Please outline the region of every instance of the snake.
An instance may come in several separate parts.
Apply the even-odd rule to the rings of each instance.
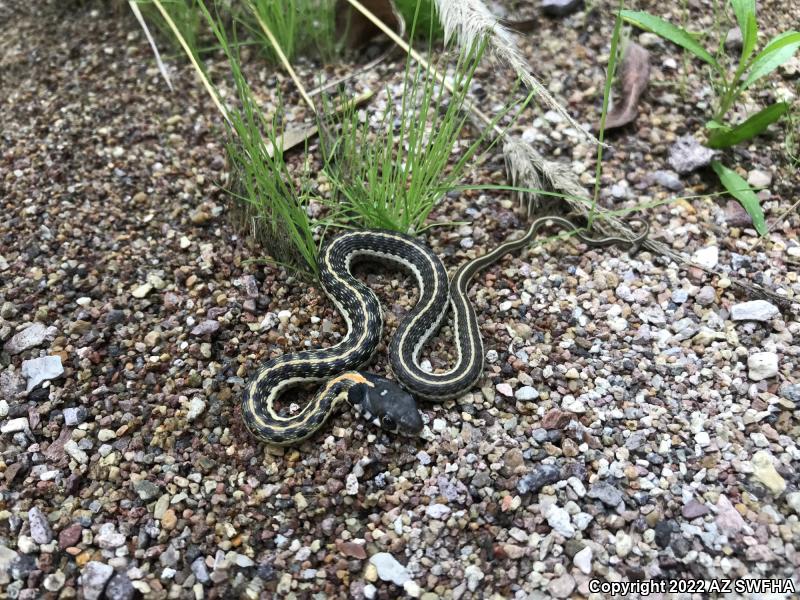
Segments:
[[[321,428],[341,404],[347,403],[365,418],[384,431],[411,436],[417,435],[425,428],[415,398],[436,402],[459,397],[476,384],[483,371],[483,344],[475,311],[467,295],[468,286],[473,277],[505,255],[528,245],[544,225],[551,224],[567,230],[589,246],[600,247],[615,244],[630,244],[632,254],[639,248],[649,232],[649,225],[633,239],[618,237],[592,238],[567,218],[549,216],[534,219],[523,236],[505,242],[488,252],[461,265],[450,279],[441,260],[431,249],[410,235],[394,231],[373,229],[344,231],[324,243],[318,255],[319,281],[323,290],[337,308],[346,323],[346,334],[333,346],[279,355],[261,364],[245,386],[242,401],[242,418],[248,430],[257,438],[271,445],[288,446],[300,443]],[[413,274],[419,291],[417,303],[400,322],[389,344],[389,365],[394,380],[364,371],[378,349],[383,329],[383,312],[377,296],[367,285],[353,275],[353,266],[367,260],[387,263]],[[449,311],[452,315],[452,328],[455,345],[455,361],[447,371],[431,372],[420,364],[420,354],[425,345],[436,333]],[[293,411],[276,409],[276,400],[291,388],[311,384],[321,385],[318,391],[303,407]]]

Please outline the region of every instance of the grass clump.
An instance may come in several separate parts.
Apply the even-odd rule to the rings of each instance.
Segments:
[[[456,186],[484,139],[484,135],[473,141],[451,166],[450,159],[455,152],[468,118],[464,110],[470,83],[486,47],[485,42],[473,46],[469,51],[460,53],[450,81],[456,93],[451,94],[439,83],[431,67],[426,68],[408,61],[404,77],[402,96],[400,106],[388,101],[382,113],[372,122],[363,111],[352,108],[345,112],[334,143],[325,148],[325,172],[339,193],[339,207],[355,225],[416,233],[427,228],[426,221],[432,209],[445,193]]]
[[[757,52],[758,30],[755,0],[730,0],[729,4],[742,35],[742,47],[738,60],[731,63],[725,52],[724,39],[719,39],[716,51],[711,53],[688,31],[656,16],[640,11],[622,10],[620,15],[628,23],[651,32],[683,48],[709,66],[713,85],[717,92],[716,105],[713,114],[706,124],[707,146],[717,149],[725,149],[752,139],[766,130],[769,125],[781,119],[789,110],[789,104],[785,102],[775,102],[737,124],[728,119],[731,111],[746,91],[792,57],[800,46],[800,31],[788,31],[776,36]],[[724,187],[741,203],[750,215],[756,228],[761,235],[767,234],[764,216],[755,193],[739,175],[716,160],[712,166]]]

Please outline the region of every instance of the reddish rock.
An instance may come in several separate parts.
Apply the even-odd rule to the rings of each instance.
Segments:
[[[59,534],[59,545],[62,550],[68,547],[75,546],[80,541],[82,534],[82,526],[78,523],[74,523],[62,530]]]
[[[343,541],[336,544],[339,552],[346,556],[362,560],[367,558],[365,547],[361,544]]]

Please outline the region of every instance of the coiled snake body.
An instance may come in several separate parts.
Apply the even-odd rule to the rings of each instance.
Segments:
[[[373,230],[345,232],[324,245],[319,257],[320,281],[324,290],[338,308],[347,325],[347,333],[339,343],[329,348],[303,351],[274,358],[264,363],[246,386],[242,406],[243,421],[255,436],[271,444],[290,445],[301,441],[320,428],[341,402],[346,400],[367,418],[384,429],[407,434],[417,434],[424,427],[413,397],[436,401],[456,397],[468,391],[481,375],[483,367],[483,346],[475,312],[467,296],[467,287],[472,277],[507,253],[527,245],[543,225],[551,223],[571,231],[585,243],[592,246],[626,243],[640,244],[648,230],[633,240],[586,237],[571,221],[558,217],[544,217],[533,222],[523,237],[507,242],[459,267],[449,283],[443,263],[429,248],[409,236],[394,232]],[[399,383],[358,370],[370,361],[379,343],[383,327],[383,317],[378,299],[368,287],[352,275],[351,268],[354,263],[365,258],[391,263],[412,273],[418,285],[420,300],[400,324],[390,343],[389,356],[391,370]],[[452,310],[456,361],[446,373],[430,373],[420,367],[419,356],[424,345],[437,331],[448,311],[448,304]],[[312,382],[324,382],[323,387],[300,411],[290,415],[279,414],[273,403],[289,387]]]

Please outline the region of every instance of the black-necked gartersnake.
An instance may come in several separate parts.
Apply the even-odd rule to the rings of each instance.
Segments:
[[[424,426],[413,397],[436,401],[457,397],[466,392],[479,378],[483,369],[483,346],[474,310],[467,296],[467,286],[474,275],[508,253],[528,244],[543,225],[550,223],[572,231],[581,241],[593,247],[625,242],[636,247],[647,237],[648,229],[634,239],[588,237],[569,220],[558,217],[544,217],[534,221],[523,237],[505,243],[488,253],[461,266],[449,282],[442,262],[429,248],[409,236],[394,232],[369,230],[346,232],[335,237],[324,246],[318,258],[321,284],[346,321],[348,333],[333,347],[287,354],[265,362],[246,386],[242,407],[243,421],[254,435],[271,444],[290,445],[304,440],[320,427],[342,401],[347,400],[364,416],[384,429],[407,434],[418,434]],[[419,290],[419,301],[400,324],[390,344],[389,355],[391,369],[400,385],[387,379],[357,370],[370,361],[379,343],[383,327],[383,317],[378,299],[368,287],[352,275],[351,267],[356,261],[369,259],[392,263],[411,272],[415,276]],[[447,372],[428,373],[419,365],[419,355],[426,342],[435,334],[447,313],[448,305],[452,308],[456,362]],[[293,414],[280,414],[273,403],[288,387],[311,382],[325,382],[323,387],[300,411]]]

